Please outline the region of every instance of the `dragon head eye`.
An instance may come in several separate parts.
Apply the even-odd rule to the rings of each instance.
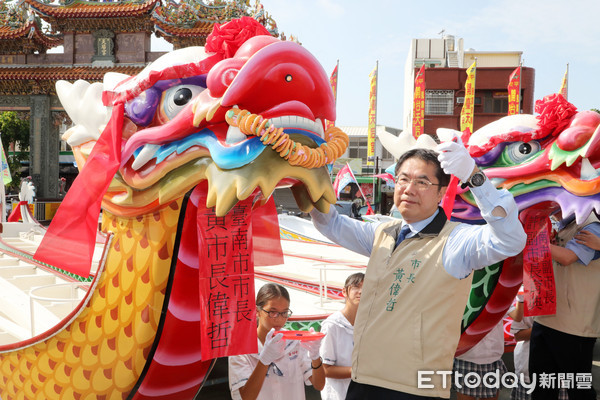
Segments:
[[[175,105],[180,106],[187,104],[192,97],[192,92],[189,88],[185,87],[181,88],[179,88],[176,92],[173,97],[173,101]]]
[[[286,82],[291,82],[293,78],[291,74],[287,74],[285,77]]]
[[[519,153],[525,155],[531,154],[531,153],[533,150],[532,145],[529,143],[523,143],[519,146],[518,151]]]
[[[206,88],[194,85],[177,85],[179,86],[174,86],[166,90],[163,95],[163,101],[162,106],[164,113],[169,120],[173,118],[194,98]]]
[[[505,148],[505,153],[512,162],[516,163],[520,163],[534,156],[538,153],[541,148],[539,142],[534,140],[527,142],[516,142],[509,145]]]

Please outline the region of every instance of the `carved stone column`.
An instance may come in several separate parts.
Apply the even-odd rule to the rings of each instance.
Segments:
[[[50,108],[50,97],[47,95],[34,95],[30,96],[31,102],[30,137],[30,174],[36,189],[36,197],[41,198],[58,198],[59,163],[59,146],[58,129],[52,122]]]

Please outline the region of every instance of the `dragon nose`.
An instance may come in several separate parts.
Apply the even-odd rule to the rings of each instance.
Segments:
[[[565,151],[573,151],[583,146],[591,137],[594,132],[594,128],[587,126],[574,126],[564,130],[560,135],[557,141],[557,144],[559,148]]]
[[[557,145],[561,150],[568,151],[573,151],[578,149],[585,145],[590,139],[595,137],[594,141],[597,141],[597,135],[593,135],[600,123],[600,114],[591,110],[589,111],[582,111],[577,113],[570,122],[569,127],[562,132],[561,133],[557,140]]]

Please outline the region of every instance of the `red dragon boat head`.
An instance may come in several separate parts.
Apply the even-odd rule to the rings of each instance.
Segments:
[[[342,133],[331,137],[324,130],[326,120],[335,120],[335,104],[328,77],[316,59],[298,43],[278,40],[251,18],[245,17],[218,27],[208,39],[205,47],[192,47],[176,50],[159,58],[134,77],[107,73],[103,86],[61,82],[58,91],[75,122],[78,111],[83,121],[66,136],[74,151],[79,168],[83,167],[100,133],[97,120],[110,116],[103,109],[100,99],[108,106],[124,105],[124,112],[121,133],[120,167],[104,198],[103,207],[119,215],[132,215],[158,208],[181,196],[202,181],[208,181],[208,207],[214,206],[218,215],[224,215],[239,201],[259,192],[267,199],[276,187],[291,186],[302,209],[308,211],[314,206],[323,210],[336,201],[325,166],[344,152],[348,140]],[[80,96],[90,100],[95,96],[99,118],[90,118],[89,101],[81,102]],[[245,130],[242,125],[262,122],[261,132]],[[246,109],[253,115],[232,115]]]

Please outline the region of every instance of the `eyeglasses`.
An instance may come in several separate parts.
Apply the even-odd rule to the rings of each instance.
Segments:
[[[403,177],[398,177],[396,181],[396,185],[401,189],[405,189],[407,187],[412,183],[417,190],[424,190],[429,189],[432,185],[439,186],[443,186],[438,183],[433,183],[426,179],[420,178],[411,179],[407,177],[401,176]]]
[[[269,317],[274,319],[280,316],[287,319],[288,318],[294,313],[290,310],[282,311],[284,312],[270,311],[266,310],[261,307],[260,308],[261,310],[268,314]]]

